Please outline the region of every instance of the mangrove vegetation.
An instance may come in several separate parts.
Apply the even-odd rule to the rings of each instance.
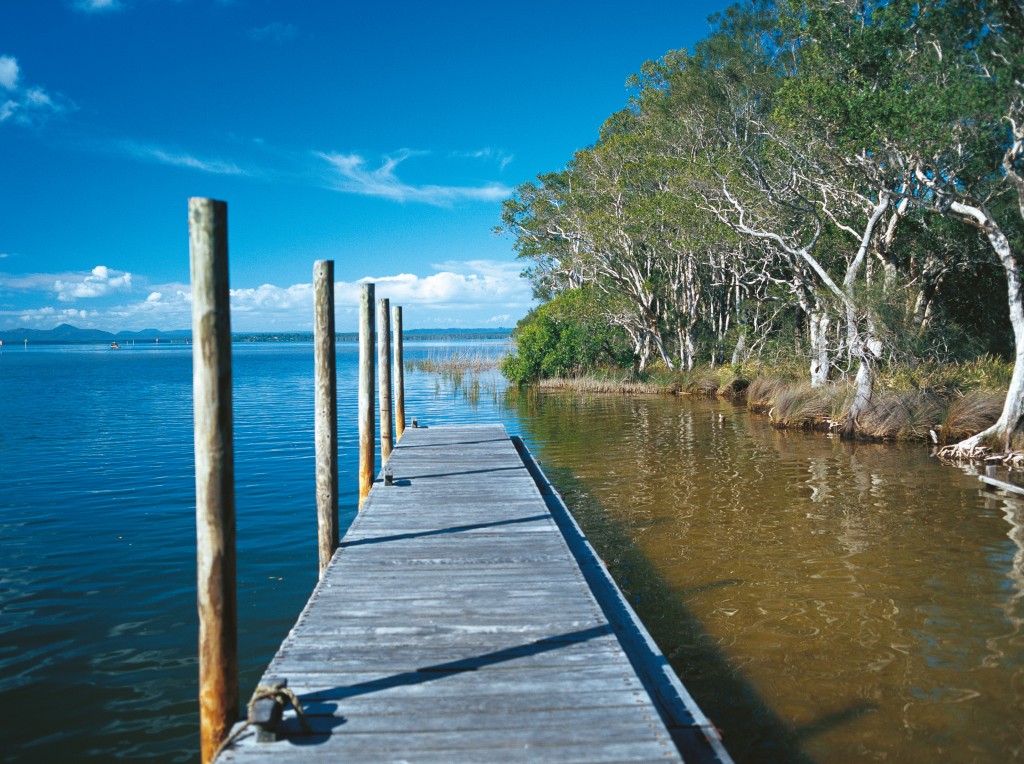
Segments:
[[[691,51],[679,50],[645,63],[629,81],[630,98],[624,109],[607,117],[596,142],[572,156],[565,166],[518,187],[504,205],[500,230],[510,236],[541,303],[515,329],[516,347],[502,368],[515,383],[568,377],[595,370],[625,370],[630,378],[676,378],[675,384],[736,391],[757,374],[764,378],[751,392],[764,397],[776,378],[798,375],[802,388],[787,395],[828,406],[801,421],[818,422],[847,436],[870,434],[892,406],[914,412],[910,430],[940,442],[957,438],[956,452],[969,455],[985,445],[1007,451],[1024,444],[1024,5],[1019,0],[748,0],[711,19],[713,31]],[[960,426],[942,429],[951,407]],[[777,396],[765,406],[777,418]]]

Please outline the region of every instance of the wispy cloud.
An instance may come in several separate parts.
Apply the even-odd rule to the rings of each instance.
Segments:
[[[119,0],[76,0],[73,7],[80,11],[88,13],[97,13],[114,11],[122,9],[123,5]]]
[[[21,86],[21,70],[16,58],[5,54],[0,58],[0,124],[8,121],[25,126],[30,126],[38,124],[53,116],[75,108],[70,100],[58,95],[52,96],[39,86]]]
[[[415,185],[404,182],[397,177],[396,170],[399,165],[418,153],[405,149],[396,154],[383,157],[379,168],[369,169],[365,158],[357,154],[325,153],[317,152],[317,156],[329,163],[335,174],[328,184],[331,188],[340,192],[385,198],[401,202],[410,201],[446,207],[458,201],[497,201],[508,197],[513,192],[510,188],[498,183],[491,183],[480,186],[450,186],[433,184]]]
[[[253,40],[257,42],[270,42],[280,45],[290,41],[296,39],[298,35],[298,28],[292,24],[275,21],[263,27],[248,30],[248,36]]]
[[[149,144],[144,144],[129,140],[117,142],[116,147],[120,152],[137,159],[184,168],[193,169],[212,174],[227,175],[245,175],[249,174],[235,163],[219,159],[201,158],[192,154]]]
[[[460,158],[479,160],[498,164],[499,170],[504,170],[507,165],[513,161],[514,156],[504,151],[487,147],[482,149],[471,151],[452,152],[452,156]]]

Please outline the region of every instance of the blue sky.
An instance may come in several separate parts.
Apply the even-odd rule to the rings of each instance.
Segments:
[[[309,330],[312,321],[311,272],[315,259],[334,259],[339,330],[354,329],[359,281],[374,279],[378,295],[403,306],[407,328],[513,326],[533,304],[508,238],[493,235],[502,202],[517,185],[564,166],[575,151],[592,143],[603,120],[627,102],[626,78],[646,60],[692,44],[710,31],[706,18],[727,2],[446,2],[349,3],[290,0],[7,0],[0,7],[0,329],[51,328],[61,323],[108,330],[179,329],[190,326],[187,199],[195,195],[228,201],[233,329],[240,331]]]

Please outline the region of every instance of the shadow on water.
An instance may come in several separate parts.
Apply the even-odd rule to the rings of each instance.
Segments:
[[[816,760],[802,749],[801,742],[811,736],[859,717],[873,710],[872,704],[860,704],[855,708],[828,714],[798,729],[792,727],[779,718],[719,648],[714,639],[685,605],[686,591],[673,590],[636,546],[626,525],[614,519],[596,499],[589,495],[570,470],[544,464],[545,474],[561,494],[581,527],[650,633],[700,707],[721,732],[725,747],[737,762],[790,762],[812,764]],[[697,588],[702,591],[741,585],[742,581],[731,579],[710,582]]]

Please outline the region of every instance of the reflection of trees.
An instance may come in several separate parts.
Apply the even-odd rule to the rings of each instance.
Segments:
[[[778,432],[742,409],[715,401],[541,395],[518,405],[517,414],[545,469],[572,471],[574,491],[584,492],[605,524],[623,529],[715,641],[726,648],[734,670],[753,683],[779,714],[801,728],[816,729],[815,720],[836,713],[842,718],[855,699],[879,703],[878,714],[853,715],[841,727],[854,739],[868,729],[880,752],[894,755],[925,735],[967,736],[966,726],[984,717],[990,747],[1007,738],[1007,710],[1024,711],[1012,688],[1022,675],[1020,639],[1024,600],[1024,515],[997,504],[1012,526],[1001,552],[992,556],[992,512],[985,513],[977,482],[929,459],[926,449],[844,441],[811,434]],[[629,555],[608,561],[636,585],[641,566]],[[980,661],[1002,670],[976,673]]]
[[[1006,535],[1012,543],[1006,574],[1009,584],[1008,595],[1000,607],[1010,628],[1008,633],[992,637],[986,642],[990,655],[986,658],[985,665],[1001,665],[1009,661],[1019,660],[1020,648],[1014,646],[1024,628],[1024,502],[1021,498],[986,492],[985,508],[1001,512],[1011,527]],[[992,556],[994,565],[999,568],[1006,564],[1006,556],[997,552]]]

